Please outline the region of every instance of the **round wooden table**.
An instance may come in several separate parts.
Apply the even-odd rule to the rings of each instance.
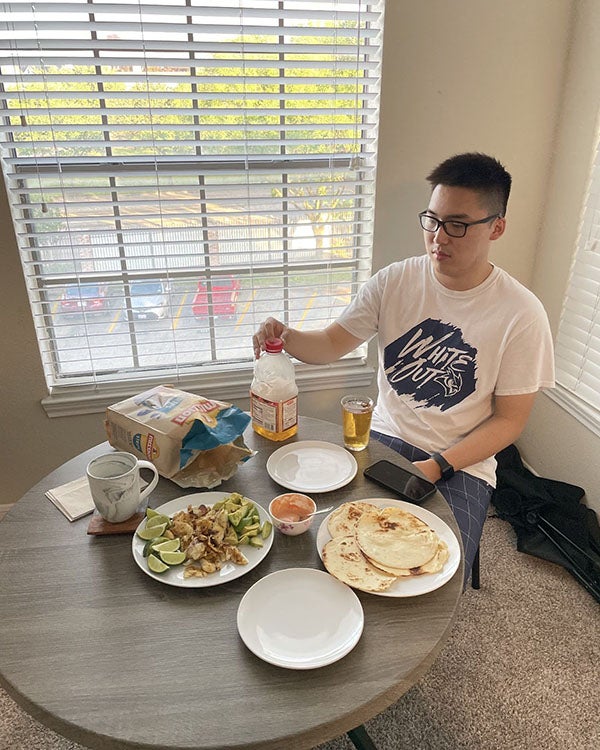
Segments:
[[[29,714],[59,733],[90,748],[154,748],[162,750],[261,750],[307,749],[356,727],[391,705],[428,670],[446,639],[461,595],[463,575],[462,561],[452,580],[434,592],[410,598],[388,598],[357,592],[365,611],[364,634],[353,650],[338,662],[322,668],[298,671],[281,668],[260,660],[245,647],[237,631],[236,614],[240,599],[252,584],[273,571],[293,567],[323,568],[314,543],[322,516],[302,536],[288,537],[277,532],[270,552],[259,565],[240,578],[218,586],[195,589],[167,586],[144,574],[133,560],[130,535],[92,537],[86,533],[90,516],[70,523],[44,495],[46,491],[83,475],[90,459],[111,448],[105,442],[64,464],[25,494],[0,523],[0,683]],[[283,445],[260,438],[249,428],[245,435],[248,446],[259,451],[216,490],[239,491],[266,507],[271,498],[284,491],[264,470],[268,456]],[[382,457],[406,465],[404,458],[372,439],[368,449],[355,455],[360,469],[353,482],[338,490],[314,496],[320,508],[350,500],[394,496],[363,477],[363,468]],[[343,445],[340,425],[303,417],[295,440],[321,440]],[[185,490],[163,478],[150,498],[150,507],[198,490]],[[443,497],[436,492],[424,505],[443,519],[460,538],[454,518]]]

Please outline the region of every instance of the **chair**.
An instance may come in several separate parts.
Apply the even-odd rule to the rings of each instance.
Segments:
[[[472,588],[477,590],[480,589],[480,545],[479,545],[476,552],[473,562],[472,570],[471,575],[471,584]]]

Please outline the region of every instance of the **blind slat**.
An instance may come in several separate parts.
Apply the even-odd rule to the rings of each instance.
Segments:
[[[370,273],[384,2],[362,0],[280,1],[228,0],[212,4],[79,1],[4,3],[0,12],[0,156],[48,386],[74,387],[157,376],[252,362],[251,335],[257,324],[278,307],[290,322],[301,321],[305,330],[331,324]],[[136,284],[158,284],[159,295],[135,293]],[[143,311],[135,304],[149,297]]]
[[[591,168],[588,188],[583,208],[579,235],[559,327],[556,346],[557,381],[588,406],[597,411],[597,420],[600,425],[600,141],[598,139]]]

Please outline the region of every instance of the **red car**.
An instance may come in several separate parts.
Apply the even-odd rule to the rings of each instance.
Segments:
[[[100,311],[106,309],[107,305],[107,291],[105,286],[94,283],[83,283],[79,285],[75,284],[67,286],[60,302],[61,312],[88,311]]]
[[[212,311],[214,316],[233,316],[236,312],[236,303],[238,298],[241,285],[239,281],[232,276],[214,278],[211,285],[212,291]],[[207,317],[209,313],[209,302],[206,282],[201,279],[198,283],[198,287],[192,303],[192,311],[195,317]]]

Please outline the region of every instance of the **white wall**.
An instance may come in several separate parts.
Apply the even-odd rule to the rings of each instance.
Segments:
[[[499,157],[514,175],[514,189],[509,208],[509,224],[505,236],[496,244],[494,260],[526,284],[531,283],[553,153],[570,31],[572,0],[462,0],[456,3],[445,0],[387,0],[374,258],[376,269],[393,260],[421,252],[422,240],[416,215],[425,205],[429,194],[424,175],[441,159],[464,150],[483,150]],[[46,392],[4,194],[0,192],[0,218],[5,229],[0,239],[4,260],[0,283],[0,298],[5,309],[1,334],[2,368],[0,469],[4,481],[0,505],[12,502],[53,467],[103,439],[102,414],[49,419],[39,404]],[[301,395],[301,410],[304,414],[338,420],[341,389]],[[558,463],[554,476],[562,479],[567,468]],[[577,426],[569,422],[567,429],[576,432]],[[239,406],[247,409],[247,401],[239,400]]]
[[[539,240],[531,286],[545,304],[555,333],[559,322],[561,306],[577,236],[583,197],[586,188],[600,109],[600,2],[596,0],[580,0],[575,5],[576,12],[559,124],[555,146],[543,223],[539,231]],[[586,490],[587,503],[600,514],[600,438],[591,432],[543,393],[537,400],[532,417],[519,443],[522,455],[540,474],[581,486]]]

